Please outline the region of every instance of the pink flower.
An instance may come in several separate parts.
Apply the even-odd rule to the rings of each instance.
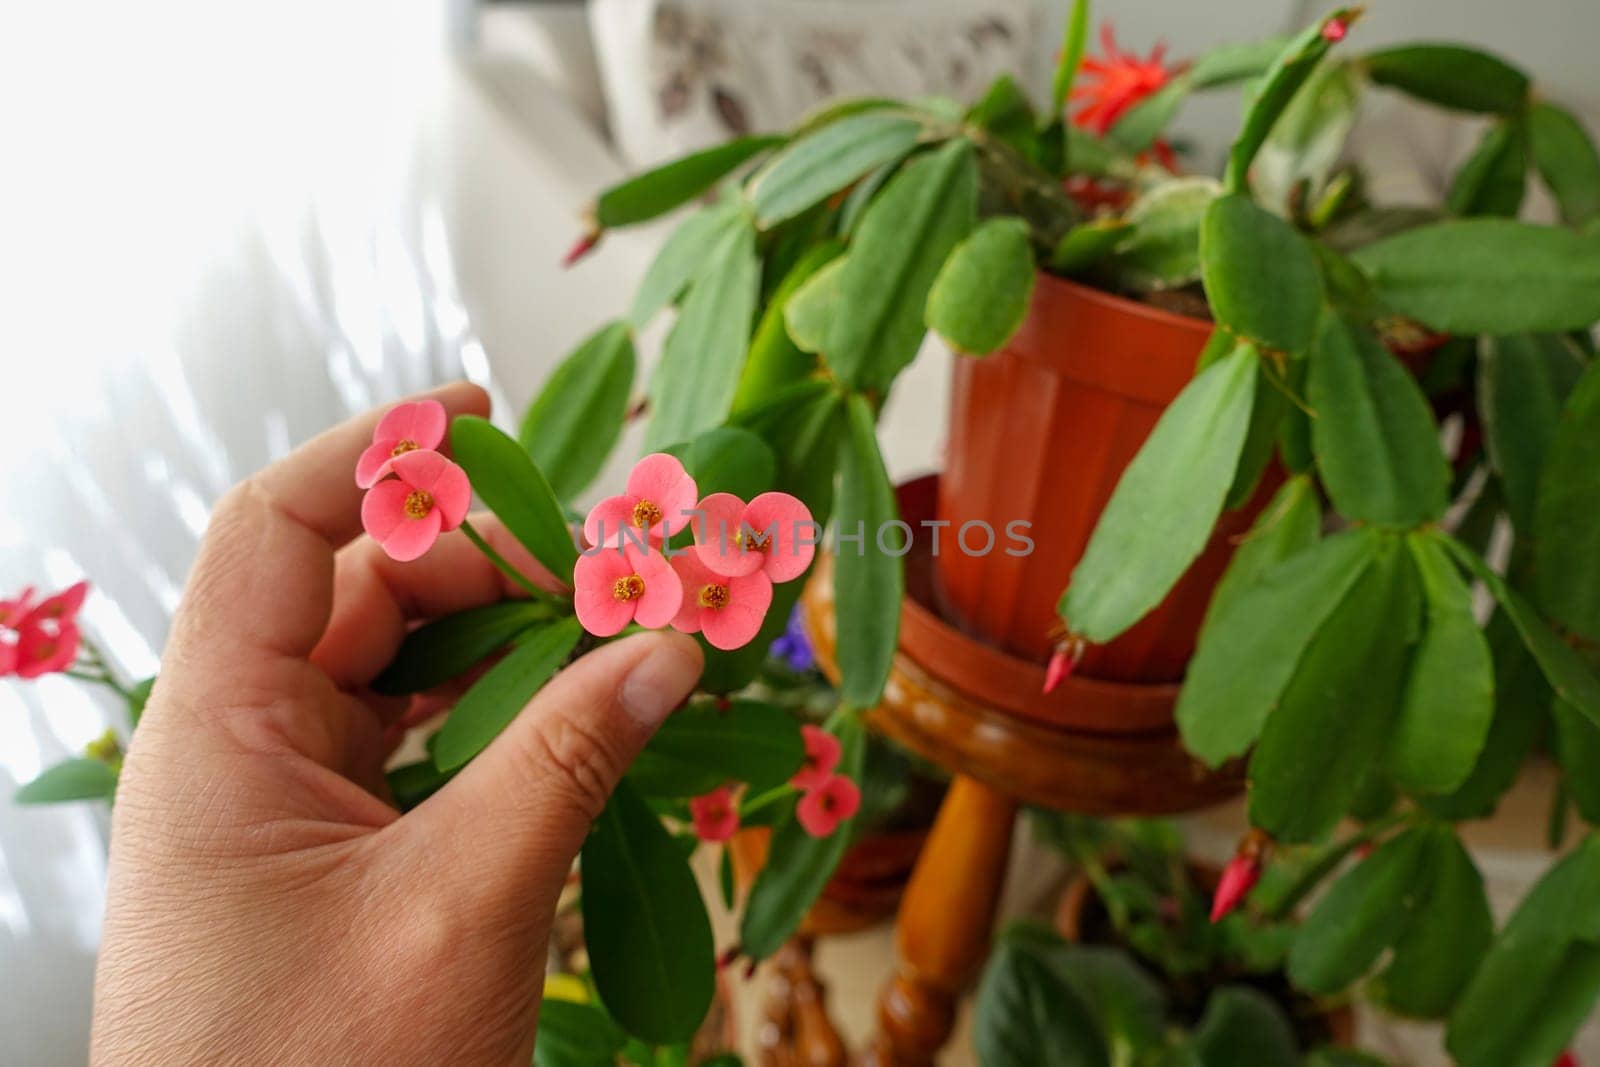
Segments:
[[[665,627],[678,615],[683,597],[683,588],[677,573],[659,552],[629,544],[620,548],[608,547],[579,557],[574,573],[576,616],[587,631],[601,637],[615,635],[633,621],[648,628]]]
[[[636,529],[652,543],[658,543],[675,534],[688,522],[698,496],[697,487],[678,459],[666,453],[654,453],[640,459],[628,476],[625,493],[603,499],[587,514],[584,529],[589,545],[617,544],[631,538],[643,540],[638,534],[628,534],[629,527]]]
[[[356,469],[356,483],[362,488],[370,488],[391,472],[394,460],[408,452],[435,449],[444,441],[448,420],[446,410],[439,401],[428,399],[399,404],[384,415],[374,430],[373,442],[359,457]]]
[[[809,791],[826,783],[841,758],[842,747],[837,737],[814,725],[807,724],[800,727],[805,749],[805,764],[790,780],[790,784],[803,791]]]
[[[471,501],[471,487],[466,473],[457,465],[435,451],[417,450],[402,453],[392,459],[390,466],[395,479],[381,481],[368,490],[361,508],[363,526],[391,558],[403,562],[417,559],[431,548],[440,533],[461,526]]]
[[[770,492],[761,494],[747,504],[731,493],[714,493],[700,501],[695,524],[696,551],[702,563],[714,573],[734,578],[762,571],[774,584],[789,581],[802,575],[813,560],[817,530],[806,504],[786,493]]]
[[[739,813],[730,788],[724,785],[704,795],[690,799],[689,804],[695,833],[700,840],[708,842],[723,842],[733,837],[739,826]]]
[[[694,553],[685,552],[672,558],[671,563],[683,584],[683,597],[681,607],[672,622],[673,627],[685,633],[702,632],[711,646],[724,650],[735,649],[749,643],[759,632],[772,600],[772,584],[764,574],[759,572],[740,577],[729,577],[715,574],[707,568]]]
[[[1266,842],[1265,836],[1258,831],[1253,831],[1246,836],[1224,868],[1214,895],[1209,921],[1216,923],[1237,908],[1257,883],[1261,875],[1263,854]]]
[[[54,626],[26,625],[19,631],[19,638],[14,650],[15,672],[19,678],[30,679],[67,669],[75,661],[81,642],[80,631],[74,622],[64,622]]]
[[[24,626],[49,621],[62,625],[74,623],[77,615],[86,597],[89,587],[88,581],[80,581],[47,598],[29,611],[20,626]],[[24,595],[31,594],[31,587]]]
[[[35,589],[31,586],[27,586],[14,599],[0,600],[0,628],[16,628],[31,610]]]
[[[860,791],[852,780],[842,775],[833,775],[820,785],[806,792],[797,804],[796,817],[806,833],[814,837],[827,837],[836,831],[841,823],[853,818],[860,805]]]

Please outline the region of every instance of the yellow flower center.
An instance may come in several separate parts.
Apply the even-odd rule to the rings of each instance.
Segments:
[[[405,514],[412,519],[421,519],[430,513],[434,502],[431,494],[424,490],[418,489],[412,491],[407,497],[403,506]]]
[[[735,545],[746,552],[768,552],[771,547],[771,539],[765,535],[752,530],[741,530],[735,537]]]
[[[726,585],[716,584],[708,584],[703,586],[698,595],[698,603],[703,607],[718,610],[726,606],[730,598],[729,590]]]
[[[637,573],[616,579],[613,588],[613,596],[616,601],[631,601],[637,599],[643,595],[646,588],[644,581]]]
[[[660,523],[664,516],[662,509],[652,501],[641,499],[634,506],[632,515],[633,525],[642,528],[647,528]]]
[[[391,453],[391,457],[396,457],[419,448],[418,443],[411,439],[402,439],[396,444]]]

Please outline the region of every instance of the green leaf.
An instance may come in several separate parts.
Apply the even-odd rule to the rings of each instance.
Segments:
[[[790,805],[774,829],[767,863],[755,879],[748,896],[740,928],[739,945],[752,960],[762,960],[777,951],[796,929],[832,875],[849,842],[856,819],[843,824],[827,838],[813,838],[800,826]],[[846,712],[835,717],[834,729],[841,742],[841,757],[836,772],[860,782],[865,754],[865,733],[857,715]]]
[[[128,691],[127,698],[131,724],[137,726],[151,696],[157,676],[150,676],[135,683]]]
[[[1373,81],[1443,107],[1470,112],[1510,114],[1520,109],[1527,101],[1529,86],[1527,76],[1497,57],[1482,51],[1455,45],[1426,43],[1400,46],[1372,53],[1364,57],[1363,62],[1369,76]]]
[[[1379,538],[1372,530],[1350,530],[1292,554],[1275,564],[1246,557],[1238,585],[1231,573],[1208,614],[1175,713],[1186,749],[1213,767],[1243,753],[1257,738],[1287,687],[1308,647],[1373,563]],[[1289,547],[1302,535],[1288,530]],[[1274,545],[1262,548],[1261,555],[1275,555]],[[1259,573],[1251,574],[1255,562],[1266,564]],[[1271,507],[1262,518],[1275,514]]]
[[[1231,194],[1247,190],[1251,163],[1280,116],[1333,43],[1323,31],[1333,21],[1347,25],[1359,15],[1360,8],[1335,10],[1290,39],[1262,77],[1252,102],[1244,118],[1240,134],[1229,152],[1224,183]]]
[[[1417,582],[1399,538],[1381,537],[1372,563],[1312,637],[1277,705],[1267,720],[1249,765],[1251,822],[1284,842],[1310,842],[1328,832],[1354,801],[1364,771],[1380,761],[1402,692],[1405,668],[1419,612]]]
[[[586,488],[601,468],[623,429],[634,375],[635,356],[630,327],[621,321],[604,326],[584,340],[556,369],[524,415],[519,440],[543,472],[547,471],[551,488],[560,499],[573,499]]]
[[[1048,951],[1043,956],[1085,1007],[1105,1041],[1113,1063],[1131,1063],[1162,1042],[1166,1025],[1167,1003],[1162,987],[1139,967],[1123,948],[1069,945],[1057,938],[1045,943]],[[1018,938],[1019,945],[1029,943]]]
[[[1340,161],[1359,108],[1361,87],[1354,64],[1325,59],[1297,92],[1263,144],[1250,170],[1258,200],[1280,211],[1304,210],[1304,204],[1293,204],[1295,186],[1304,181],[1308,200],[1319,194]]]
[[[1553,632],[1534,608],[1473,552],[1453,539],[1444,536],[1443,543],[1459,564],[1484,583],[1514,625],[1557,696],[1573,705],[1595,723],[1600,726],[1600,682],[1581,657]]]
[[[837,259],[844,247],[842,242],[829,238],[807,249],[785,276],[767,303],[752,338],[748,355],[733,402],[733,412],[737,414],[753,409],[779,389],[812,376],[819,368],[817,359],[797,345],[791,338],[785,321],[791,304],[804,284]]]
[[[118,770],[99,760],[84,758],[73,758],[54,765],[20,788],[13,796],[14,802],[20,805],[41,805],[83,800],[110,800],[115,794],[118,777]]]
[[[1074,225],[1060,239],[1052,252],[1049,263],[1051,271],[1061,275],[1072,276],[1094,267],[1108,255],[1129,231],[1130,227],[1119,219],[1106,217],[1093,219]]]
[[[1017,939],[1000,938],[983,973],[976,996],[973,1042],[980,1063],[987,1067],[1036,1067],[1042,1063],[1056,1067],[1098,1067],[1110,1063],[1108,1050],[1088,1010],[1057,968]]]
[[[715,981],[714,945],[709,919],[686,857],[649,807],[626,782],[619,784],[583,847],[581,858],[581,897],[585,942],[597,991],[607,1010],[629,1034],[654,1045],[688,1040],[694,1035],[711,1004]]]
[[[1330,313],[1324,317],[1311,361],[1308,384],[1309,405],[1317,413],[1312,424],[1312,440],[1318,466],[1333,505],[1348,518],[1390,526],[1410,527],[1440,518],[1447,504],[1449,475],[1432,412],[1414,378],[1392,357],[1372,330]]]
[[[1563,222],[1579,227],[1600,215],[1600,154],[1582,126],[1570,112],[1548,102],[1541,101],[1534,104],[1527,117],[1533,159],[1538,171],[1559,205]]]
[[[1449,830],[1416,828],[1394,837],[1348,869],[1321,898],[1296,935],[1288,960],[1288,975],[1297,986],[1315,995],[1330,995],[1341,991],[1369,970],[1380,954],[1401,936],[1428,899],[1434,836]]]
[[[840,279],[847,257],[841,255],[820,268],[798,287],[787,304],[784,313],[787,335],[799,350],[809,353],[822,353],[826,347],[829,332],[840,302]]]
[[[1551,714],[1555,729],[1551,747],[1563,773],[1563,786],[1584,820],[1592,825],[1600,824],[1600,728],[1563,701],[1557,700],[1551,703]]]
[[[1368,275],[1381,298],[1398,311],[1442,332],[1461,334],[1507,334],[1525,332],[1558,332],[1585,328],[1600,317],[1600,238],[1502,219],[1483,218],[1451,221],[1412,229],[1358,249],[1353,258]]]
[[[1125,111],[1108,132],[1107,139],[1124,152],[1132,156],[1148,150],[1170,124],[1194,88],[1193,79],[1184,74],[1179,74]]]
[[[494,652],[508,644],[522,631],[551,617],[552,607],[547,601],[509,600],[466,610],[430,621],[406,634],[390,665],[371,684],[372,691],[386,695],[400,695],[425,691],[460,676]]]
[[[851,393],[846,402],[848,431],[840,443],[834,586],[841,698],[848,704],[864,708],[876,705],[888,678],[897,643],[904,578],[903,553],[894,556],[880,546],[880,538],[890,549],[899,550],[904,532],[889,525],[899,520],[896,497],[878,448],[873,411],[864,397]],[[851,542],[852,550],[847,550],[845,539],[860,534],[860,540]]]
[[[1026,93],[1011,74],[1003,73],[993,81],[983,95],[968,111],[965,118],[967,123],[986,131],[1027,159],[1036,159],[1038,152],[1038,130],[1032,106]]]
[[[925,333],[924,310],[936,276],[946,257],[972,229],[976,220],[977,172],[972,143],[957,139],[903,167],[866,212],[838,277],[839,296],[823,355],[841,381],[852,387],[884,389],[914,357]]]
[[[1252,1067],[1295,1067],[1299,1059],[1294,1031],[1282,1008],[1266,994],[1247,986],[1223,986],[1212,993],[1194,1036],[1195,1049],[1204,1067],[1232,1067],[1249,1063]]]
[[[662,245],[635,293],[628,318],[636,329],[642,329],[662,309],[679,298],[685,288],[706,269],[712,254],[731,232],[748,225],[737,200],[729,200],[699,211],[684,219]]]
[[[596,221],[603,228],[626,226],[653,219],[704,193],[719,180],[756,155],[784,142],[783,136],[751,135],[738,138],[678,159],[636,176],[608,189],[599,196],[595,211]]]
[[[723,422],[730,411],[747,348],[760,285],[761,262],[756,252],[754,232],[746,222],[727,232],[711,252],[704,271],[696,279],[665,342],[661,359],[650,381],[652,415],[646,435],[646,447],[652,450],[688,439]]]
[[[1099,644],[1119,635],[1159,603],[1207,543],[1231,483],[1249,423],[1257,375],[1257,355],[1249,345],[1239,345],[1231,355],[1202,371],[1167,409],[1122,476],[1065,591],[1059,609],[1071,632]]]
[[[410,811],[436,792],[454,776],[454,772],[441,772],[431,757],[400,766],[386,772],[385,778],[396,806],[403,812]]]
[[[1380,976],[1381,998],[1388,1009],[1406,1016],[1436,1018],[1446,1014],[1480,962],[1494,935],[1493,921],[1480,873],[1454,833],[1443,826],[1426,831],[1429,835],[1429,854],[1426,862],[1427,897],[1410,920],[1407,930],[1395,941],[1390,963]]]
[[[1258,359],[1256,389],[1249,424],[1234,475],[1224,501],[1224,510],[1233,510],[1243,506],[1255,495],[1263,474],[1276,453],[1282,425],[1292,412],[1299,412],[1296,404],[1305,391],[1306,361],[1296,360],[1286,365],[1286,372],[1280,380],[1278,365]]]
[[[1560,1054],[1589,1013],[1600,990],[1600,947],[1596,946],[1595,886],[1600,884],[1600,837],[1591,837],[1549,870],[1523,899],[1502,930],[1453,1009],[1446,1037],[1446,1046],[1460,1067],[1546,1067]]]
[[[1481,339],[1478,353],[1477,402],[1490,460],[1503,485],[1507,509],[1519,534],[1533,533],[1536,491],[1548,448],[1557,428],[1562,407],[1584,369],[1583,357],[1569,338],[1548,334],[1518,334]]]
[[[1056,119],[1061,116],[1086,50],[1089,28],[1089,0],[1074,0],[1067,16],[1052,81],[1050,119]]]
[[[1542,673],[1504,612],[1496,612],[1485,629],[1494,664],[1495,709],[1489,732],[1472,773],[1451,795],[1417,797],[1418,804],[1439,819],[1458,820],[1487,817],[1493,813],[1501,795],[1512,785],[1537,739],[1552,697]]]
[[[901,160],[897,159],[877,168],[860,179],[846,196],[838,211],[835,231],[842,237],[852,237],[857,230],[861,217],[899,167]]]
[[[1027,312],[1033,289],[1035,269],[1027,222],[1011,216],[992,218],[978,227],[946,258],[927,297],[926,322],[957,352],[984,356],[1001,348],[1021,324]]]
[[[602,1008],[594,1005],[577,1003],[545,997],[540,1005],[533,1067],[615,1067],[617,1057],[626,1042],[625,1036]]]
[[[1320,539],[1322,516],[1321,500],[1311,477],[1301,474],[1287,479],[1255,520],[1249,532],[1237,546],[1227,568],[1213,593],[1203,625],[1210,626],[1211,620],[1223,617],[1230,604],[1280,562],[1316,544]]]
[[[776,459],[771,448],[755,433],[739,427],[725,426],[706,431],[687,444],[674,446],[665,450],[679,458],[695,481],[701,498],[714,493],[731,493],[745,499],[750,499],[769,489],[776,475]]]
[[[449,771],[466,764],[512,722],[544,684],[563,665],[584,631],[575,618],[567,617],[536,630],[473,684],[457,703],[439,732],[433,759],[440,770]]]
[[[747,196],[754,213],[756,225],[764,230],[795,216],[882,165],[901,158],[916,145],[924,133],[920,122],[902,113],[873,111],[838,119],[796,140],[753,177],[747,187]]]
[[[1600,410],[1600,361],[1591,365],[1575,387],[1562,412],[1548,450],[1538,488],[1533,531],[1538,602],[1548,615],[1586,639],[1600,640]]]
[[[1122,218],[1128,228],[1102,268],[1118,287],[1136,292],[1157,291],[1179,287],[1197,280],[1201,274],[1199,245],[1201,224],[1211,203],[1220,195],[1220,185],[1211,178],[1191,177],[1161,183],[1137,199]]]
[[[1263,347],[1297,353],[1307,348],[1315,334],[1321,302],[1321,287],[1316,262],[1309,245],[1287,222],[1261,208],[1244,195],[1228,195],[1212,201],[1201,227],[1200,252],[1205,290],[1217,321],[1234,333]]]
[[[1489,127],[1474,152],[1462,165],[1454,177],[1447,202],[1451,212],[1459,216],[1492,215],[1514,218],[1520,210],[1526,191],[1527,166],[1524,136],[1519,122],[1504,120]]]
[[[645,753],[695,767],[714,774],[721,781],[739,781],[748,783],[756,794],[786,781],[802,767],[805,755],[798,722],[790,713],[772,705],[749,700],[734,700],[725,712],[709,701],[697,704],[671,714],[646,747]]]
[[[561,506],[543,473],[518,443],[484,419],[474,416],[458,416],[452,421],[450,435],[453,457],[465,470],[477,495],[535,558],[558,580],[568,580],[577,559],[577,552]]]
[[[1487,737],[1494,712],[1494,673],[1489,647],[1473,616],[1471,592],[1444,550],[1431,537],[1408,535],[1407,544],[1421,580],[1426,616],[1422,639],[1413,658],[1388,753],[1388,770],[1397,785],[1412,792],[1445,793],[1458,788],[1472,771]]]

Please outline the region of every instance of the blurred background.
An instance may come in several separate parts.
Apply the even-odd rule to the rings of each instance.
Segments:
[[[83,618],[127,678],[151,673],[210,505],[230,484],[346,415],[451,377],[487,384],[509,426],[557,357],[623,306],[663,235],[663,225],[608,235],[598,252],[570,271],[557,266],[595,192],[632,170],[746,131],[785,127],[819,101],[842,94],[974,96],[997,73],[1010,70],[1042,100],[1067,0],[393,0],[77,3],[11,5],[0,19],[0,123],[8,160],[0,172],[0,266],[6,336],[0,350],[0,596],[29,583],[55,588],[87,575],[97,586]],[[7,1063],[68,1064],[84,1059],[108,820],[98,804],[19,810],[0,799],[0,1022]],[[1357,49],[1412,37],[1460,39],[1503,52],[1534,73],[1542,91],[1600,128],[1600,5],[1590,0],[1378,0],[1352,36]],[[1100,0],[1094,18],[1113,23],[1121,46],[1142,55],[1160,41],[1179,59],[1214,43],[1284,34],[1326,6],[1292,0]],[[1385,97],[1367,110],[1355,137],[1384,199],[1435,202],[1477,135],[1477,126]],[[27,686],[0,681],[0,798],[114,724],[122,712],[58,676]],[[884,434],[892,474],[937,468],[947,364],[922,359],[895,395]],[[1511,805],[1489,841],[1485,871],[1513,896],[1540,865],[1541,816]],[[1237,121],[1238,97],[1213,93],[1190,103],[1177,124],[1191,169],[1212,171]],[[854,1030],[889,960],[887,935],[838,949],[840,1022]],[[1240,825],[1219,820],[1219,842]]]

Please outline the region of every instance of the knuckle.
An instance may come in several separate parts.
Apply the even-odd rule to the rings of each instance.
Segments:
[[[573,714],[561,713],[549,717],[530,733],[528,758],[536,775],[552,781],[591,820],[600,814],[622,770],[622,759],[603,733]]]

